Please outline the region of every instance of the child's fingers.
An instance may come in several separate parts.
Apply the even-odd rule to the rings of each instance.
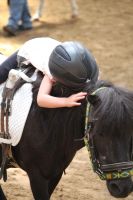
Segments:
[[[76,94],[78,95],[87,95],[87,92],[80,92],[78,93]]]
[[[85,98],[85,96],[79,96],[78,98],[77,96],[75,100],[78,101]]]
[[[82,104],[79,102],[75,102],[73,106],[80,106]]]
[[[85,95],[78,94],[71,97],[74,99],[81,98],[85,98],[87,96]]]
[[[86,96],[87,94],[88,93],[81,92],[79,93],[78,93],[73,96],[78,97]]]
[[[86,95],[82,94],[78,94],[73,97],[76,99],[82,99],[86,97]]]
[[[81,105],[81,101],[80,103],[79,101],[85,98],[87,94],[86,92],[81,92],[74,94],[71,96],[70,96],[69,100],[70,104],[69,107],[76,106],[80,106]]]

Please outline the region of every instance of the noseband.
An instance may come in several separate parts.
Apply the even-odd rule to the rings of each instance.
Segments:
[[[95,173],[97,173],[101,180],[108,180],[121,179],[133,176],[133,161],[126,162],[122,162],[107,164],[101,164],[99,160],[96,155],[95,150],[94,142],[93,141],[93,137],[90,137],[90,132],[92,128],[92,126],[94,122],[91,119],[90,121],[91,110],[91,106],[89,102],[87,104],[86,114],[85,127],[85,135],[84,140],[85,146],[86,146],[89,153],[90,161],[91,159],[93,169]],[[91,95],[95,95],[98,91],[107,88],[105,87],[101,87],[92,93]]]

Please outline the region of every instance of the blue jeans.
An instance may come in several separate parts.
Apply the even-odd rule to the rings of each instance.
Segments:
[[[10,6],[9,4],[10,12],[10,16],[8,20],[8,24],[6,25],[9,25],[13,27],[13,28],[17,30],[19,28],[19,24],[21,24],[25,29],[32,28],[32,25],[31,18],[28,6],[28,4],[27,0],[10,0]]]

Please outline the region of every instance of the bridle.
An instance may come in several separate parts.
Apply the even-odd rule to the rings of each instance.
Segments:
[[[128,162],[122,162],[107,164],[102,164],[98,158],[97,157],[95,149],[96,149],[94,145],[93,136],[90,137],[90,133],[94,125],[94,121],[90,118],[91,114],[92,107],[90,103],[88,101],[87,104],[86,112],[85,129],[85,134],[84,141],[85,145],[87,148],[94,172],[96,172],[102,181],[103,180],[108,180],[121,179],[133,176],[133,162],[132,160]],[[91,95],[95,95],[98,91],[107,88],[105,87],[101,87],[92,93]]]

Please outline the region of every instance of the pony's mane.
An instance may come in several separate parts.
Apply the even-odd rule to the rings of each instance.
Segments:
[[[97,88],[104,87],[106,87],[104,89],[100,90],[96,93],[96,96],[98,100],[95,102],[94,109],[93,117],[97,119],[96,125],[97,124],[96,128],[100,134],[110,134],[112,135],[129,134],[133,133],[133,92],[123,88],[118,87],[109,82],[99,81],[96,86]]]

